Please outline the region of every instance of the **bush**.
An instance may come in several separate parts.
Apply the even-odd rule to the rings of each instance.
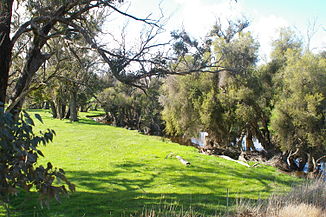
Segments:
[[[8,205],[10,197],[17,194],[20,191],[29,191],[33,189],[40,193],[40,200],[47,203],[50,198],[54,198],[58,201],[61,194],[66,194],[67,190],[64,184],[68,185],[70,190],[74,191],[74,185],[72,184],[66,179],[64,171],[61,169],[54,168],[50,162],[45,167],[41,165],[35,166],[39,157],[44,155],[38,148],[40,144],[45,145],[50,142],[55,134],[53,130],[49,129],[36,135],[33,131],[34,122],[27,112],[22,112],[16,121],[11,113],[4,112],[4,108],[0,108],[0,124],[1,128],[0,133],[0,198],[3,203]],[[56,187],[53,182],[57,180],[66,183]],[[42,122],[42,120],[40,116],[36,114],[35,117]]]

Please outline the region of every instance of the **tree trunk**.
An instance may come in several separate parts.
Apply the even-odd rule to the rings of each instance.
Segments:
[[[72,91],[70,97],[70,120],[74,122],[77,121],[78,121],[77,112],[77,93],[74,91]]]
[[[53,118],[57,118],[57,111],[55,103],[51,100],[49,103],[50,103],[50,105],[52,116]]]
[[[61,112],[60,119],[64,119],[64,118],[66,111],[66,104],[62,104],[61,107]]]
[[[57,19],[51,19],[39,29],[33,31],[34,35],[33,41],[31,46],[26,55],[22,72],[22,75],[18,79],[14,89],[13,100],[9,106],[7,110],[13,114],[15,118],[17,118],[22,108],[26,94],[27,94],[34,76],[43,63],[52,56],[49,54],[42,53],[41,50],[46,43],[50,37],[46,37],[57,22]],[[65,7],[62,7],[53,15],[59,17],[67,12]],[[0,1],[1,2],[7,2],[8,6],[10,3],[10,12],[11,14],[11,8],[13,0],[9,0],[5,1]],[[7,3],[0,3],[1,9],[2,11],[2,6]],[[9,24],[10,27],[10,21]]]
[[[81,105],[80,108],[80,112],[87,112],[88,108],[88,106],[86,105]]]
[[[66,113],[64,118],[66,119],[70,119],[71,114],[71,110],[69,105],[68,110]]]
[[[45,109],[49,109],[50,107],[49,102],[44,102],[42,108]]]
[[[0,107],[4,107],[4,105],[6,102],[6,97],[8,85],[9,73],[11,63],[12,53],[12,45],[10,37],[11,27],[12,10],[13,0],[8,0],[4,1],[0,1],[0,100],[3,104],[1,105],[0,103]]]
[[[308,160],[307,154],[305,153],[301,153],[301,155],[299,159],[299,164],[298,169],[299,171],[303,171],[306,164]]]
[[[263,147],[264,149],[267,153],[269,157],[273,156],[277,151],[275,145],[273,145],[270,139],[270,134],[267,125],[265,125],[263,130],[259,129],[259,127],[256,127],[255,130],[255,135]]]
[[[299,169],[299,168],[295,161],[295,158],[298,152],[298,150],[294,153],[292,153],[292,151],[289,153],[286,160],[287,160],[287,164],[289,168],[290,171],[298,171]]]
[[[13,100],[12,104],[15,105],[8,111],[11,112],[17,119],[17,117],[21,110],[24,102],[25,100],[25,95],[22,94],[27,92],[30,87],[33,78],[35,74],[41,66],[46,60],[50,58],[50,55],[44,54],[41,53],[41,48],[35,45],[33,45],[33,46],[28,53],[24,67],[22,72],[22,76],[20,77],[19,78],[16,84],[14,89]],[[39,43],[37,42],[33,42],[37,44]]]
[[[57,99],[59,100],[56,100],[56,104],[57,118],[59,119],[63,119],[65,114],[66,105],[62,103],[61,99]]]
[[[246,151],[250,151],[252,149],[254,151],[256,150],[254,145],[253,142],[252,133],[248,130],[246,137]]]
[[[314,160],[311,154],[309,153],[307,154],[308,158],[307,162],[308,166],[308,172],[313,172],[315,167],[315,165]]]

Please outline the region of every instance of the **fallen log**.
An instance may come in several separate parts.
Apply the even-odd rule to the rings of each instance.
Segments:
[[[180,156],[176,156],[177,159],[183,164],[187,166],[190,165],[190,162],[187,161]]]
[[[218,155],[218,157],[222,157],[221,158],[235,162],[247,167],[250,167],[250,165],[242,161],[236,160],[233,159],[227,156],[223,155]]]

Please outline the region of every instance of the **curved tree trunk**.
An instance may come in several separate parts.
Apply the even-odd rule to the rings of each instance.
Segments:
[[[288,155],[286,160],[290,171],[298,171],[299,169],[299,168],[295,161],[296,156],[299,150],[298,148],[296,151],[297,152],[292,153],[292,150]]]

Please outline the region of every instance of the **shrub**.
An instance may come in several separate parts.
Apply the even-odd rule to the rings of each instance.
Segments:
[[[54,198],[59,201],[59,195],[68,193],[64,184],[68,185],[70,190],[74,191],[74,185],[72,184],[66,179],[64,171],[61,169],[54,168],[50,162],[45,167],[41,165],[35,166],[39,157],[44,155],[38,148],[40,144],[45,145],[50,142],[55,134],[53,130],[49,129],[36,135],[33,131],[34,122],[27,112],[22,112],[16,121],[11,113],[4,112],[3,108],[0,107],[0,182],[0,200],[8,207],[10,196],[15,195],[20,191],[29,191],[33,189],[40,193],[40,200],[47,203],[49,198]],[[66,183],[56,187],[53,182],[57,180]],[[42,122],[40,115],[34,115],[38,120]]]

